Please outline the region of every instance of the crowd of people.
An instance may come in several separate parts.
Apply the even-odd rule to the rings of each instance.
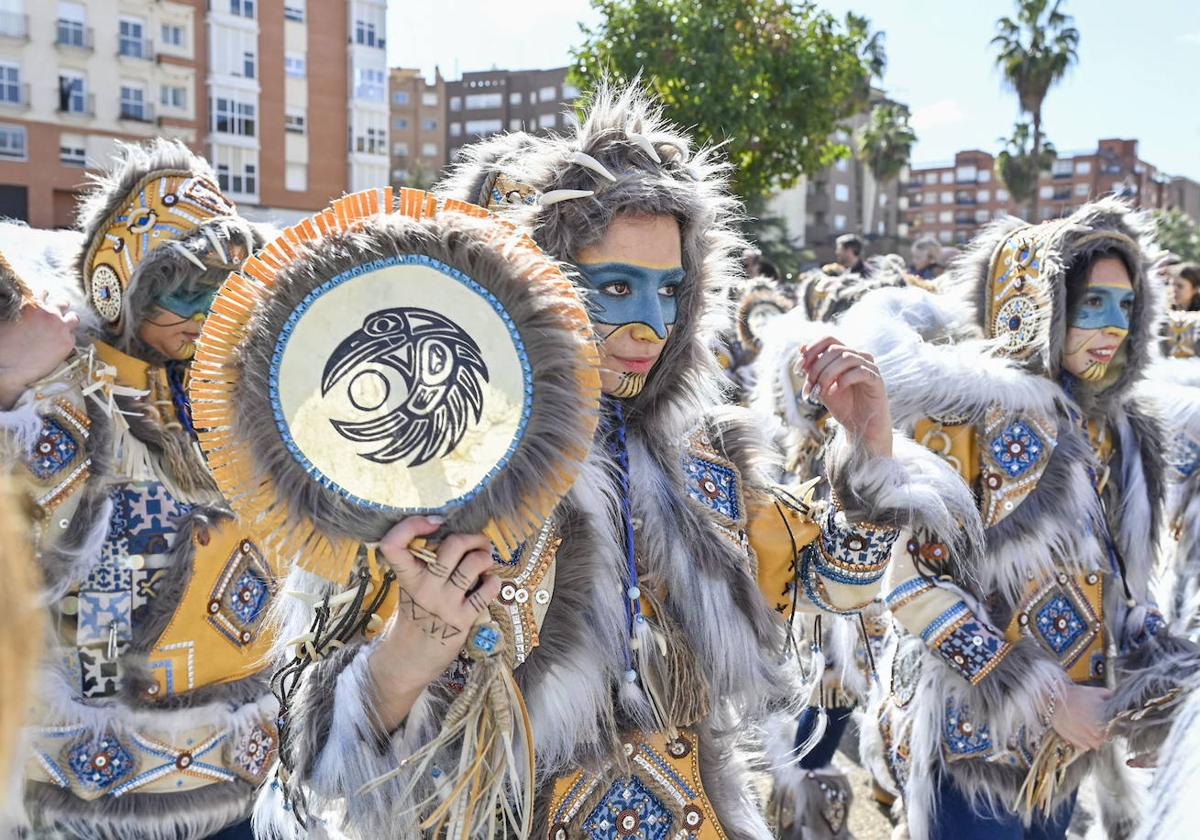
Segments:
[[[563,135],[500,134],[475,143],[432,192],[380,188],[336,199],[325,211],[281,231],[247,221],[222,193],[209,164],[175,141],[128,146],[81,200],[76,235],[50,238],[8,223],[0,238],[0,569],[0,643],[5,671],[0,697],[0,830],[21,838],[491,838],[849,838],[850,785],[832,759],[851,739],[899,838],[1065,838],[1085,784],[1098,789],[1096,822],[1110,837],[1188,837],[1200,665],[1200,374],[1195,356],[1200,274],[1158,250],[1147,218],[1111,197],[1049,222],[995,221],[959,252],[919,238],[910,255],[866,256],[860,237],[840,237],[835,262],[787,281],[739,233],[742,215],[718,151],[698,147],[637,88],[594,91],[584,119]]]

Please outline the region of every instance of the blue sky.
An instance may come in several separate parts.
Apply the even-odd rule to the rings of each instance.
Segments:
[[[1166,171],[1200,180],[1200,5],[1194,0],[1066,0],[1065,10],[1074,15],[1081,34],[1079,63],[1047,98],[1044,117],[1048,136],[1061,151],[1089,151],[1100,137],[1138,138],[1140,157]],[[1009,133],[1017,115],[1015,96],[1003,89],[988,43],[997,17],[1012,10],[1009,0],[825,0],[821,5],[839,15],[850,9],[865,15],[887,33],[889,64],[883,85],[892,96],[910,105],[919,139],[912,158],[918,164],[952,159],[955,151],[967,148],[999,149],[998,138]],[[447,77],[492,67],[525,68],[560,66],[569,62],[569,48],[581,40],[578,22],[596,20],[587,0],[521,0],[502,4],[491,0],[438,0],[390,4],[389,59],[393,65],[419,66],[430,72],[438,64]]]

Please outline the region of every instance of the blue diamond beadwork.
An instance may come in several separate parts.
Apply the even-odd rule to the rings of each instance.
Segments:
[[[499,631],[495,628],[487,625],[483,625],[478,628],[472,640],[473,647],[486,654],[490,654],[495,651],[500,638]]]
[[[135,770],[135,763],[131,754],[113,736],[107,736],[97,741],[90,736],[69,747],[68,763],[71,769],[84,787],[102,791],[106,790]]]
[[[965,704],[957,704],[951,700],[947,700],[944,720],[943,735],[944,743],[954,758],[974,756],[991,752],[993,748],[987,726],[982,724],[976,724],[970,717],[970,711]]]
[[[1086,630],[1086,622],[1069,599],[1059,594],[1051,599],[1037,612],[1035,620],[1041,636],[1057,655],[1061,656]]]
[[[582,826],[588,837],[597,840],[617,840],[621,838],[635,838],[639,840],[664,840],[669,836],[673,822],[672,815],[658,798],[635,775],[627,778],[617,780],[588,816]]]
[[[737,488],[737,474],[733,469],[695,456],[685,456],[683,465],[687,481],[687,491],[692,498],[711,508],[734,522],[742,517]]]
[[[79,446],[76,440],[64,426],[52,418],[43,418],[43,426],[40,434],[33,447],[30,469],[37,478],[42,481],[48,480],[72,463],[79,451]]]
[[[246,569],[235,583],[234,594],[231,604],[232,610],[243,623],[248,624],[252,623],[256,620],[269,599],[270,594],[267,582],[251,569]]]
[[[1040,438],[1024,421],[1017,420],[1004,429],[991,443],[991,450],[994,459],[1011,478],[1020,476],[1037,462],[1044,449]]]

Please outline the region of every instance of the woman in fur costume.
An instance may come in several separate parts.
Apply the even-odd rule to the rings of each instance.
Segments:
[[[546,525],[553,539],[537,541],[553,574],[553,591],[535,646],[514,673],[534,732],[534,837],[687,836],[705,838],[770,836],[748,781],[745,749],[765,708],[792,700],[796,688],[784,677],[784,617],[795,609],[852,611],[872,599],[901,521],[952,523],[970,504],[935,461],[891,457],[892,434],[871,363],[830,341],[812,347],[813,383],[825,389],[828,405],[852,429],[831,447],[830,476],[846,503],[813,509],[802,500],[773,495],[763,479],[766,456],[751,421],[718,403],[719,375],[708,347],[742,243],[734,232],[736,205],[725,190],[724,169],[709,150],[698,151],[636,91],[597,94],[582,125],[567,137],[502,136],[472,147],[443,192],[524,219],[541,248],[573,265],[590,302],[602,357],[603,418],[583,473]],[[444,644],[429,642],[430,615],[439,626],[465,627],[487,607],[463,592],[490,597],[500,588],[489,576],[486,540],[469,537],[443,542],[433,565],[418,564],[405,547],[438,523],[410,517],[384,538],[381,548],[416,609],[401,611],[382,634],[365,644],[357,637],[311,664],[288,712],[281,787],[263,795],[262,822],[284,836],[297,830],[287,803],[303,802],[310,836],[322,836],[322,826],[361,838],[414,837],[435,806],[455,795],[441,768],[458,766],[463,743],[447,745],[434,770],[414,778],[403,763],[439,733],[456,678],[438,675],[454,662],[463,634]],[[328,598],[328,585],[295,572],[287,586]],[[283,625],[303,632],[313,612],[299,604],[284,614]]]
[[[848,334],[867,334],[888,386],[893,412],[915,437],[954,466],[976,493],[988,538],[983,563],[962,559],[936,535],[919,529],[893,568],[886,599],[898,630],[889,642],[863,746],[881,783],[904,796],[909,833],[915,840],[932,837],[1064,836],[1079,783],[1093,769],[1106,785],[1121,762],[1112,739],[1121,736],[1142,762],[1156,750],[1199,660],[1195,646],[1169,636],[1148,591],[1161,515],[1164,470],[1160,425],[1133,389],[1144,375],[1162,309],[1161,288],[1147,280],[1152,248],[1146,221],[1115,199],[1088,204],[1067,219],[1034,226],[1011,218],[990,226],[944,277],[941,297],[912,288],[875,291],[844,315],[838,328]]]
[[[52,633],[34,693],[34,724],[28,734],[24,814],[6,814],[5,822],[32,829],[32,836],[162,840],[213,836],[247,837],[251,795],[264,774],[275,743],[275,713],[261,664],[271,642],[262,618],[274,588],[274,571],[230,516],[193,441],[190,411],[183,387],[197,335],[219,283],[261,240],[220,191],[210,167],[177,142],[160,141],[121,148],[113,169],[99,178],[81,207],[77,275],[90,310],[75,344],[76,315],[30,301],[0,331],[25,330],[19,352],[3,360],[16,387],[5,392],[0,424],[5,433],[5,455],[36,512],[35,537]],[[242,821],[240,833],[222,831]]]

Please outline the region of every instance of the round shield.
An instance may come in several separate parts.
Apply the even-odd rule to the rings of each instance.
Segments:
[[[553,261],[514,228],[471,205],[437,202],[428,194],[404,190],[395,212],[390,189],[345,197],[322,215],[289,229],[228,279],[199,342],[191,389],[199,436],[221,488],[244,519],[260,523],[282,551],[317,555],[316,570],[334,575],[360,543],[377,540],[398,518],[419,512],[445,515],[448,530],[485,531],[504,555],[538,529],[571,484],[590,447],[598,416],[599,380],[596,352],[584,303]]]

